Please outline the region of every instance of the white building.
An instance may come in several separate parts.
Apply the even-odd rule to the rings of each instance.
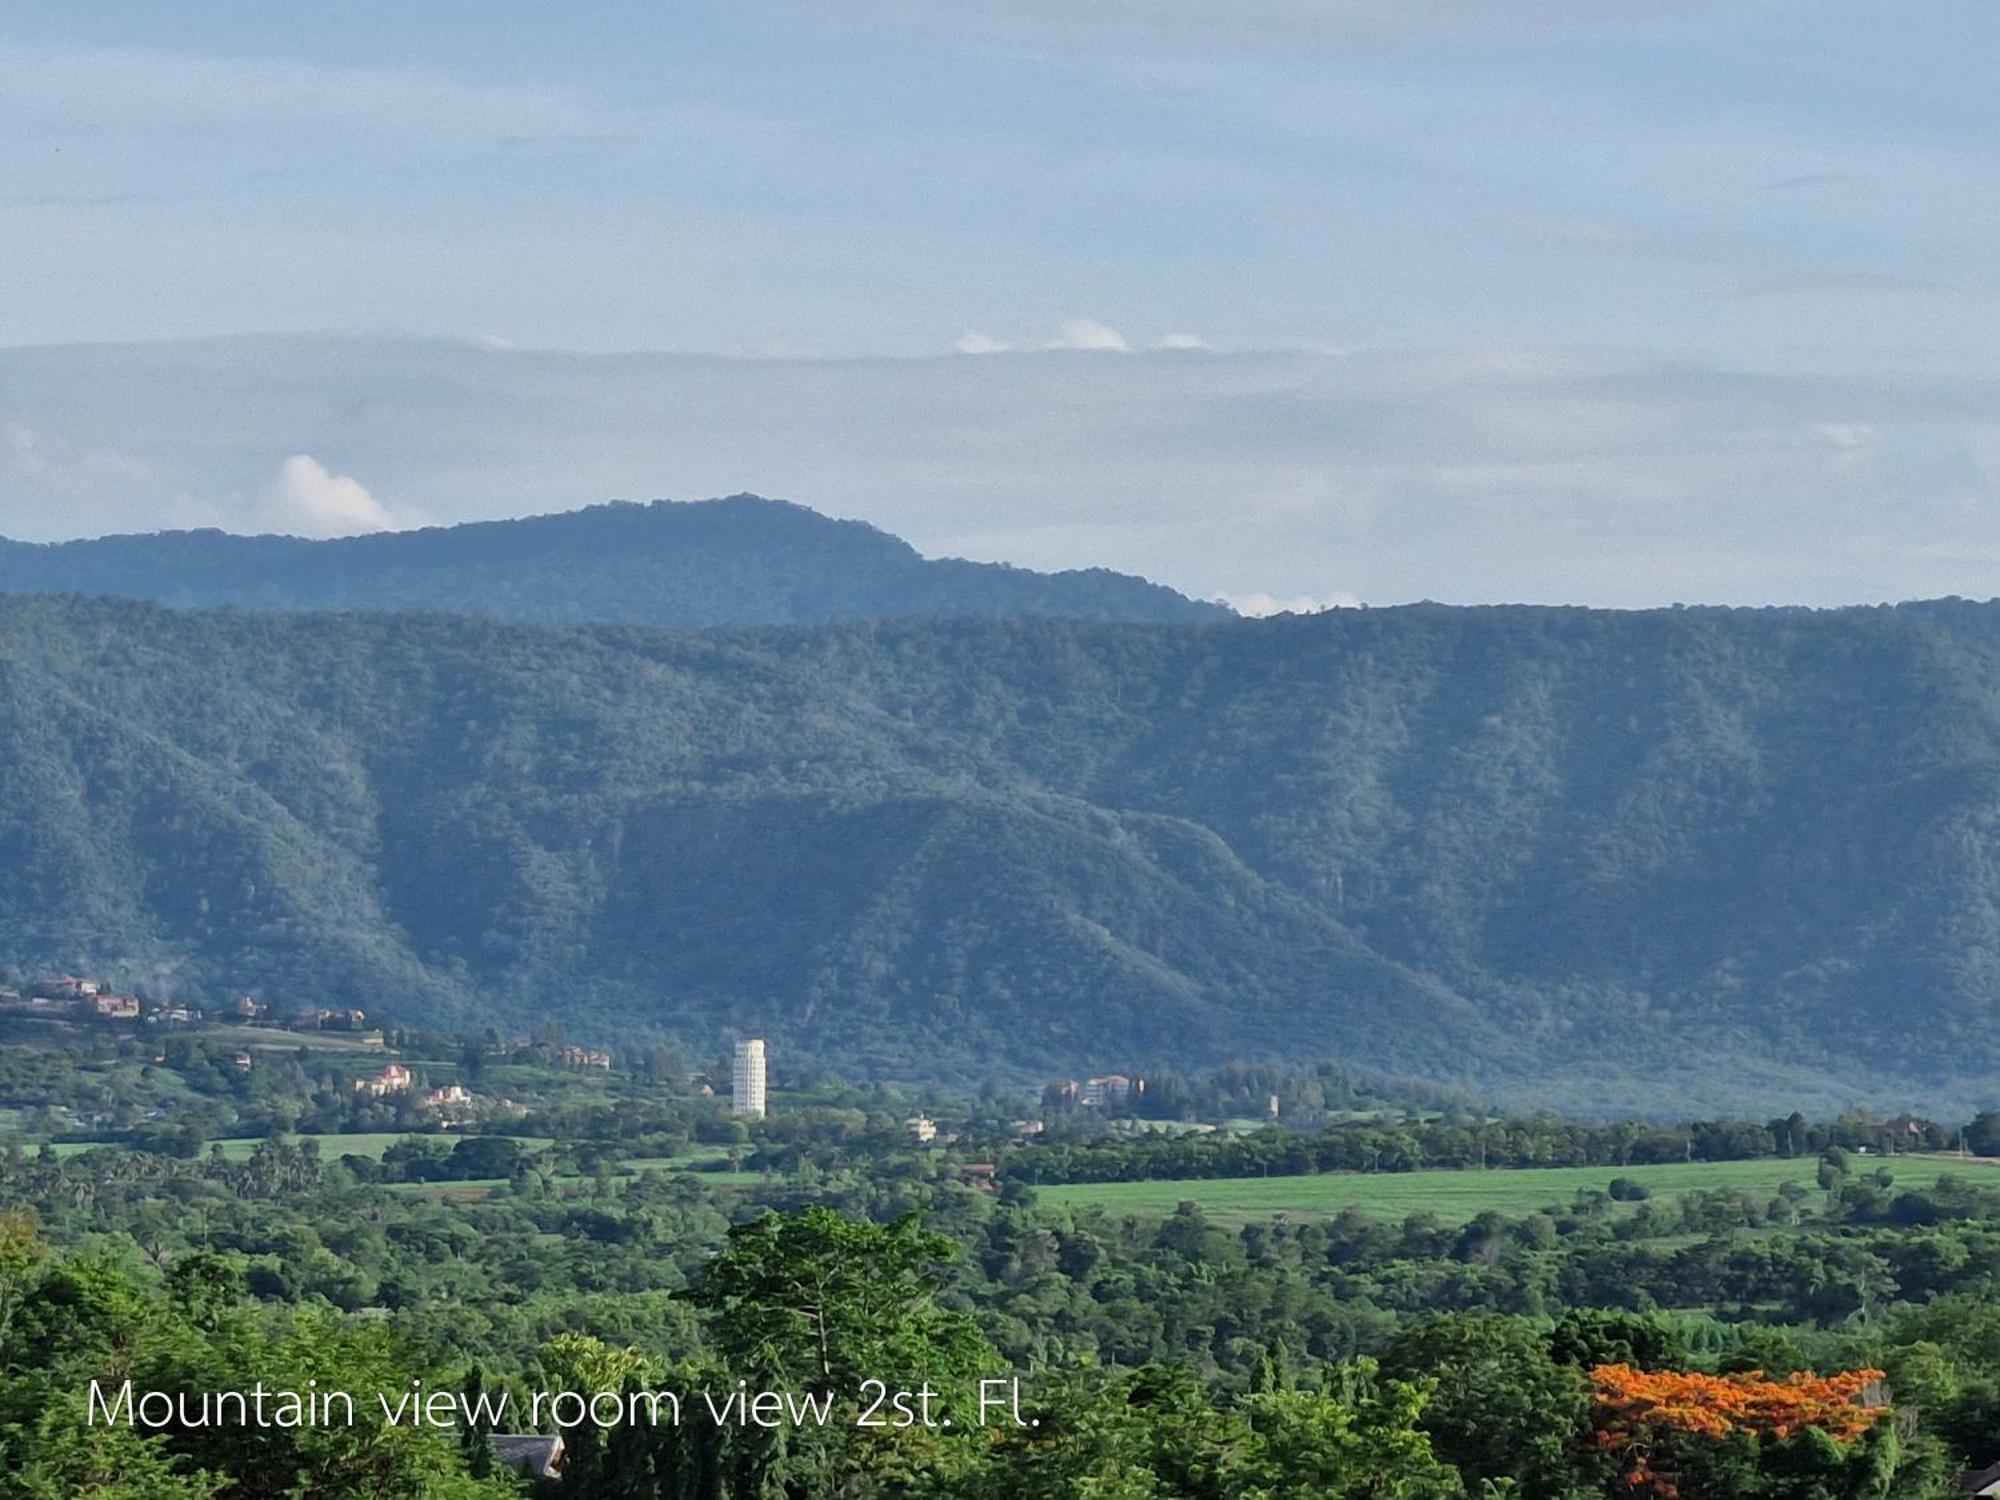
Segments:
[[[735,1043],[733,1060],[731,1114],[738,1117],[756,1119],[764,1118],[767,1110],[765,1042],[761,1039],[749,1039]]]

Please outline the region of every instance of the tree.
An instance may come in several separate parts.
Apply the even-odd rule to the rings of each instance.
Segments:
[[[1693,1358],[1683,1339],[1657,1318],[1613,1310],[1582,1308],[1570,1310],[1559,1320],[1549,1336],[1550,1355],[1558,1362],[1585,1370],[1601,1365],[1618,1364],[1649,1370],[1685,1367]]]
[[[7,1348],[7,1336],[15,1309],[26,1294],[31,1279],[48,1257],[48,1246],[41,1236],[39,1224],[33,1213],[25,1210],[14,1210],[0,1215],[0,1349]]]
[[[1118,1379],[1076,1373],[1049,1381],[1032,1404],[1032,1426],[1000,1429],[967,1473],[945,1476],[925,1493],[958,1500],[1013,1500],[1023,1496],[1088,1497],[1092,1500],[1458,1500],[1464,1493],[1458,1474],[1438,1460],[1417,1421],[1425,1397],[1415,1386],[1382,1380],[1366,1361],[1339,1369],[1333,1391],[1261,1393],[1223,1407],[1181,1368],[1151,1365]]]
[[[1604,1365],[1591,1371],[1599,1448],[1618,1461],[1624,1486],[1638,1494],[1699,1500],[1747,1500],[1761,1496],[1809,1495],[1830,1500],[1884,1494],[1896,1470],[1898,1454],[1886,1407],[1867,1398],[1883,1378],[1880,1370],[1860,1369],[1822,1378],[1807,1372],[1771,1381],[1754,1372],[1718,1376],[1678,1371],[1643,1372],[1624,1365]]]
[[[1428,1396],[1417,1387],[1403,1382],[1376,1382],[1373,1362],[1363,1361],[1344,1372],[1342,1396],[1287,1391],[1251,1396],[1243,1402],[1240,1414],[1256,1442],[1223,1466],[1224,1494],[1258,1500],[1448,1500],[1463,1493],[1460,1475],[1435,1457],[1430,1436],[1418,1425]]]
[[[1470,1485],[1514,1479],[1526,1493],[1549,1500],[1589,1494],[1590,1390],[1582,1371],[1554,1362],[1543,1339],[1517,1318],[1447,1316],[1415,1324],[1394,1338],[1381,1362],[1385,1375],[1415,1385],[1431,1383],[1433,1392],[1419,1419],[1438,1456],[1454,1466]]]
[[[686,1297],[706,1313],[713,1347],[737,1374],[783,1386],[852,1396],[863,1381],[963,1380],[992,1361],[991,1351],[969,1316],[939,1308],[934,1299],[945,1283],[943,1267],[961,1253],[956,1241],[923,1229],[915,1213],[882,1225],[848,1219],[828,1208],[812,1207],[792,1215],[771,1214],[731,1230],[725,1247]]]
[[[1962,1139],[1967,1150],[1978,1156],[2000,1156],[2000,1110],[1981,1110],[1964,1129]]]
[[[734,1473],[735,1492],[760,1493],[772,1485],[799,1496],[835,1493],[864,1475],[905,1474],[923,1469],[944,1449],[941,1426],[859,1426],[858,1410],[868,1402],[879,1416],[883,1391],[934,1389],[932,1413],[940,1422],[955,1409],[961,1432],[967,1430],[973,1378],[997,1364],[996,1355],[969,1316],[937,1306],[947,1264],[961,1253],[957,1242],[923,1228],[913,1212],[884,1225],[852,1220],[828,1208],[812,1207],[792,1215],[771,1214],[731,1229],[724,1248],[685,1297],[703,1310],[710,1343],[725,1365],[726,1376],[748,1382],[748,1389],[788,1391],[829,1399],[835,1414],[828,1423],[735,1431],[708,1465]]]
[[[49,1407],[36,1427],[28,1456],[11,1482],[0,1477],[0,1491],[29,1500],[209,1500],[231,1488],[228,1477],[192,1467],[187,1460],[172,1453],[165,1438],[147,1438],[129,1428],[87,1424],[84,1395],[73,1393]]]

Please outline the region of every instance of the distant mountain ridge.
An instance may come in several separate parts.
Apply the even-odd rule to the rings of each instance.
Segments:
[[[557,624],[596,622],[687,628],[804,624],[875,618],[1049,618],[1161,622],[1227,618],[1230,612],[1139,578],[1099,568],[1047,574],[1007,565],[923,557],[907,543],[864,522],[836,520],[787,502],[740,495],[704,502],[613,503],[561,514],[320,541],[202,530],[41,544],[0,540],[0,592],[128,597],[179,607],[231,606],[275,610],[422,610]]]

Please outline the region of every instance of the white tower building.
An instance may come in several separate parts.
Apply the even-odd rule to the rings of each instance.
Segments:
[[[765,1044],[762,1038],[736,1041],[733,1054],[731,1114],[743,1118],[760,1119],[766,1116],[766,1059]]]

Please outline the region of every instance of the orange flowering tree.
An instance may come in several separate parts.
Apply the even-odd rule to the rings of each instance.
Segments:
[[[1721,1469],[1761,1468],[1779,1447],[1792,1447],[1781,1465],[1790,1471],[1806,1461],[1832,1469],[1854,1469],[1857,1481],[1875,1464],[1849,1464],[1855,1445],[1876,1428],[1887,1409],[1879,1394],[1882,1371],[1863,1368],[1824,1377],[1805,1372],[1774,1381],[1755,1371],[1721,1376],[1677,1371],[1648,1372],[1618,1363],[1591,1369],[1598,1447],[1617,1463],[1628,1490],[1657,1497],[1752,1493],[1738,1488],[1712,1489],[1700,1479]],[[1740,1485],[1739,1473],[1722,1483]]]

